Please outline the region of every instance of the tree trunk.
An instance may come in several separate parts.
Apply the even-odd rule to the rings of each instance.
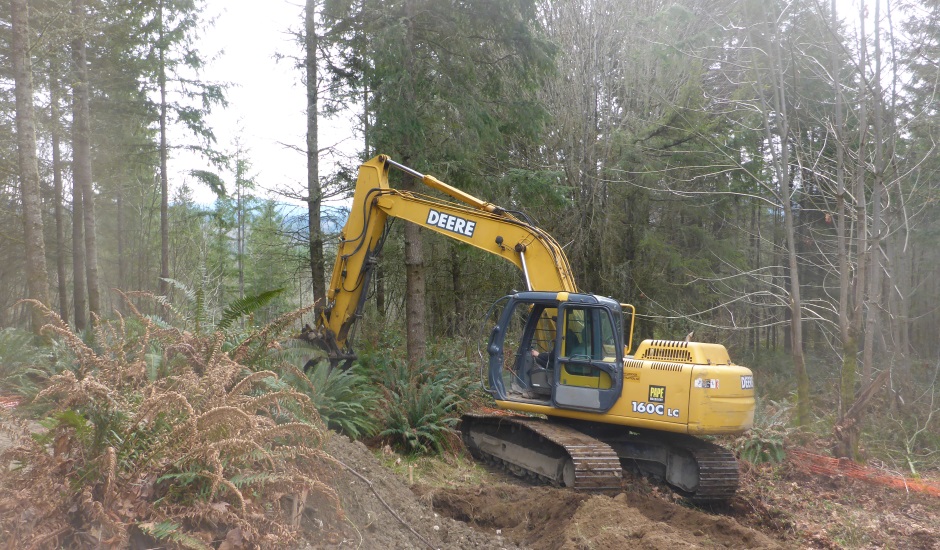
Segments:
[[[73,275],[73,296],[74,324],[76,331],[84,331],[87,325],[85,255],[83,220],[83,194],[81,184],[73,175],[72,190],[72,253]]]
[[[800,427],[808,425],[810,412],[809,403],[809,383],[803,350],[802,314],[802,306],[798,259],[796,248],[796,238],[792,211],[785,196],[784,212],[785,216],[785,229],[787,233],[788,250],[790,273],[790,323],[791,353],[797,386],[797,422]]]
[[[124,222],[124,187],[122,182],[117,186],[116,205],[117,240],[118,254],[118,289],[126,289],[126,272],[125,245]]]
[[[864,2],[859,5],[859,79],[861,92],[858,97],[858,124],[859,128],[855,188],[856,254],[857,260],[852,319],[854,333],[857,339],[863,334],[864,307],[866,302],[867,279],[870,256],[868,246],[868,217],[866,183],[867,167],[866,163],[867,155],[868,121],[867,116],[868,92],[868,80],[864,71],[868,64],[867,55],[867,45],[865,31],[865,23],[867,6]],[[866,384],[871,381],[870,372],[866,374],[863,360],[862,382]]]
[[[57,60],[51,60],[49,77],[50,89],[52,163],[54,190],[54,212],[56,231],[56,255],[57,285],[59,308],[59,314],[63,321],[68,323],[69,313],[66,260],[65,228],[64,217],[63,163],[61,154],[60,131],[60,112],[59,105],[60,97],[58,64]]]
[[[48,285],[46,268],[38,166],[36,151],[36,138],[29,42],[28,9],[27,0],[11,0],[12,35],[11,40],[11,59],[14,71],[17,145],[23,207],[24,237],[28,294],[31,299],[48,304]],[[33,306],[31,313],[32,330],[38,334],[42,327],[44,319],[41,311]]]
[[[317,0],[307,0],[305,24],[306,50],[305,62],[307,102],[307,170],[309,249],[312,291],[317,313],[325,306],[325,278],[323,248],[323,238],[320,211],[322,199],[322,189],[319,181],[318,164],[318,79],[317,57],[318,41],[316,23],[316,14]]]
[[[838,244],[838,259],[840,283],[838,311],[839,327],[842,345],[842,364],[840,376],[840,404],[839,419],[844,419],[855,398],[858,341],[850,315],[853,310],[850,303],[850,290],[852,282],[852,274],[849,268],[850,237],[847,233],[846,217],[845,155],[844,126],[839,57],[839,49],[833,46],[831,52],[831,68],[833,76],[833,90],[835,97],[835,114],[834,130],[836,138],[836,184],[837,194],[836,229]],[[856,458],[858,450],[858,429],[853,425],[836,434],[836,438],[842,437],[837,447],[845,457]],[[831,0],[831,21],[832,29],[839,29],[836,0]]]
[[[166,297],[169,293],[169,284],[166,280],[170,277],[169,266],[168,175],[167,113],[166,88],[166,48],[164,30],[164,1],[160,0],[158,8],[159,28],[159,42],[157,46],[159,53],[159,68],[160,108],[159,124],[160,128],[160,192],[161,196],[160,217],[161,261],[159,288],[159,294]]]
[[[375,302],[378,315],[384,319],[386,311],[385,272],[383,265],[383,255],[380,249],[375,259],[376,263],[374,276],[375,284]],[[363,104],[365,107],[363,111],[363,133],[364,141],[363,145],[366,158],[372,158],[375,153],[370,146],[371,130],[369,115],[369,106],[370,96],[368,82],[366,79],[366,84],[363,89]]]
[[[238,282],[239,299],[244,298],[244,248],[245,230],[244,209],[242,193],[244,172],[244,165],[241,161],[240,152],[236,155],[236,222],[237,226],[236,231],[236,242]]]
[[[406,303],[407,349],[409,363],[414,366],[422,362],[426,354],[426,311],[425,294],[426,290],[425,269],[423,258],[423,241],[420,227],[407,221],[404,228],[404,239],[405,243],[404,258],[406,270]],[[404,63],[407,77],[403,92],[403,108],[411,109],[414,116],[416,98],[414,21],[415,13],[414,0],[406,0],[406,38]],[[414,144],[405,132],[405,138],[402,143],[403,161],[408,164],[413,153]],[[414,181],[406,176],[404,188],[409,191],[415,188]]]
[[[770,80],[767,84],[772,95],[773,105],[766,105],[763,119],[765,138],[770,148],[772,163],[778,185],[777,196],[784,213],[784,227],[789,269],[789,342],[797,388],[797,424],[804,427],[809,421],[809,383],[803,350],[802,311],[801,288],[797,250],[797,239],[792,206],[793,196],[796,191],[789,165],[789,109],[785,79],[786,75],[780,47],[780,37],[772,26],[764,19],[764,34],[770,42],[768,52]],[[758,84],[763,88],[761,71],[757,71]],[[775,146],[774,131],[779,139],[779,152]],[[771,127],[771,113],[775,114],[775,126]]]
[[[84,28],[86,18],[84,0],[72,0],[72,16],[79,33],[72,41],[73,77],[73,126],[72,130],[73,148],[73,179],[79,183],[82,190],[84,241],[85,245],[85,271],[87,283],[88,306],[90,315],[100,315],[100,303],[97,259],[94,194],[92,183],[92,175],[90,141],[89,89]]]
[[[466,325],[466,320],[467,316],[462,267],[458,243],[450,243],[451,274],[453,289],[454,303],[453,314],[454,318],[453,323],[453,335],[457,337],[463,336],[467,334]]]
[[[881,3],[877,2],[874,9],[875,13],[873,33],[874,47],[873,59],[874,69],[872,84],[874,90],[873,105],[874,109],[873,120],[874,169],[871,200],[872,208],[869,266],[867,315],[865,325],[865,338],[863,350],[863,377],[867,383],[873,377],[875,332],[881,326],[880,315],[882,307],[882,280],[884,272],[882,268],[882,244],[886,233],[883,220],[885,189],[885,174],[887,166],[884,148],[884,99],[881,81],[882,67],[880,21]]]

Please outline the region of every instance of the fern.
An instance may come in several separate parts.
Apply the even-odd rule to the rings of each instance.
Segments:
[[[207,334],[211,332],[228,332],[237,320],[251,315],[268,304],[274,299],[284,292],[284,288],[270,290],[235,300],[223,308],[218,322],[210,328],[209,320],[211,316],[208,293],[209,278],[204,267],[200,283],[194,289],[180,281],[169,278],[162,279],[172,287],[182,292],[188,306],[188,313],[174,306],[168,298],[159,296],[158,301],[167,308],[176,316],[182,320],[183,324],[197,334]]]
[[[754,464],[767,463],[775,464],[783,461],[786,457],[785,446],[785,440],[791,431],[788,427],[789,417],[792,407],[789,403],[769,401],[767,406],[763,407],[758,404],[753,428],[734,442],[734,448],[741,459]]]
[[[0,469],[0,509],[10,509],[28,500],[38,509],[25,525],[21,516],[0,514],[0,532],[13,535],[7,547],[41,547],[50,533],[69,546],[87,532],[104,533],[115,547],[125,547],[134,527],[168,547],[209,548],[203,540],[217,539],[233,528],[244,527],[246,547],[294,545],[298,532],[280,498],[287,492],[307,490],[320,493],[340,511],[338,497],[322,478],[328,470],[329,457],[321,451],[322,425],[311,422],[318,417],[307,397],[287,387],[273,371],[254,371],[223,351],[224,336],[160,326],[143,316],[128,299],[127,307],[135,317],[94,323],[95,347],[88,346],[45,306],[35,303],[51,320],[48,326],[69,354],[75,366],[49,378],[47,387],[37,394],[36,403],[53,409],[38,435],[16,448],[19,468]],[[258,342],[261,350],[277,349],[278,332],[269,326],[247,331],[244,340]],[[281,326],[305,312],[305,308],[279,317],[274,326]]]
[[[177,317],[181,319],[184,325],[188,327],[195,326],[195,332],[199,334],[199,329],[201,321],[205,317],[204,306],[205,269],[203,267],[203,282],[199,285],[198,289],[193,289],[184,283],[175,279],[167,278],[162,279],[171,287],[182,292],[187,304],[193,305],[193,310],[192,314],[188,314],[174,306],[169,296],[163,297],[158,297],[158,301]]]
[[[256,473],[252,472],[233,476],[230,481],[239,489],[255,485],[261,485],[272,480],[277,479],[277,476],[268,472],[260,472]]]
[[[377,352],[364,358],[363,364],[384,395],[381,436],[403,451],[414,454],[441,453],[456,436],[455,428],[460,408],[471,391],[472,381],[463,373],[467,372],[460,363],[433,359],[415,369],[410,368],[405,362]]]
[[[150,522],[138,523],[137,526],[142,532],[158,540],[167,541],[180,545],[181,547],[196,550],[212,550],[212,546],[208,545],[201,540],[182,531],[182,526],[171,521],[163,521],[161,522]]]
[[[343,433],[353,439],[357,439],[374,435],[379,431],[379,425],[374,413],[380,400],[378,392],[370,385],[368,379],[360,374],[361,367],[356,366],[346,371],[338,369],[330,370],[328,362],[321,362],[314,367],[303,371],[295,369],[294,376],[286,378],[296,389],[308,395],[325,423],[332,429]]]
[[[230,303],[223,311],[220,319],[215,328],[218,331],[225,331],[229,329],[235,321],[251,314],[265,306],[275,298],[284,292],[285,288],[281,288],[263,292],[259,294],[242,298]]]
[[[18,329],[8,328],[0,331],[0,392],[13,392],[21,395],[30,396],[37,392],[41,383],[53,372],[53,355],[49,348],[37,345],[32,334]]]
[[[774,464],[782,462],[786,456],[783,435],[774,431],[758,429],[752,429],[750,433],[736,442],[735,447],[740,458],[753,464],[768,463]]]

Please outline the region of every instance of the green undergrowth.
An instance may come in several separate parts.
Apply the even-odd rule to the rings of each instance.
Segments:
[[[48,378],[56,372],[56,359],[57,349],[49,343],[26,331],[14,328],[0,329],[0,395],[11,395],[28,398],[34,397],[48,382]]]
[[[381,397],[381,406],[377,416],[380,426],[379,437],[395,449],[408,454],[437,454],[460,447],[455,428],[460,414],[467,407],[470,397],[478,390],[468,362],[453,354],[446,346],[432,347],[424,361],[416,365],[410,365],[407,361],[388,352],[386,347],[367,347],[360,355],[358,367],[360,373],[369,379]]]

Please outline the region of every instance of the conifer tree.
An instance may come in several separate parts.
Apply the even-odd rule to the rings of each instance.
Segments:
[[[531,0],[451,2],[443,0],[401,0],[390,2],[339,0],[327,3],[324,13],[333,37],[347,53],[346,64],[338,70],[351,85],[370,91],[365,115],[370,119],[368,141],[376,151],[392,155],[404,164],[426,171],[435,168],[435,174],[471,191],[480,191],[484,174],[499,176],[511,155],[512,138],[535,135],[544,116],[533,95],[539,76],[552,67],[553,48],[537,33],[535,3]],[[406,222],[404,229],[405,299],[409,362],[416,364],[424,357],[426,336],[425,269],[423,238],[417,227]],[[401,184],[404,189],[411,189],[414,182],[406,177]]]
[[[12,37],[11,54],[15,84],[17,149],[21,189],[26,267],[29,297],[44,304],[48,304],[48,283],[46,267],[38,167],[36,152],[36,137],[29,39],[28,7],[26,0],[11,0]],[[43,325],[42,313],[35,307],[32,314],[32,329],[38,333]]]

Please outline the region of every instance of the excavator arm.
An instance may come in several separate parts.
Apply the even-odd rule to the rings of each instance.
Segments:
[[[400,218],[501,257],[517,266],[525,277],[528,290],[577,292],[571,267],[560,245],[547,233],[527,221],[522,214],[511,212],[452,187],[429,175],[425,175],[395,162],[384,155],[379,155],[360,166],[349,217],[341,233],[326,304],[313,329],[305,330],[304,338],[317,344],[327,353],[332,367],[347,367],[355,357],[350,341],[350,332],[362,312],[372,274],[387,233],[388,218]],[[388,180],[389,171],[393,166],[417,178],[430,188],[445,194],[453,201],[390,188]]]

